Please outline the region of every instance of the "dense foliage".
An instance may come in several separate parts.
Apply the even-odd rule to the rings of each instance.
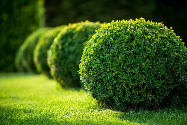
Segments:
[[[89,92],[95,98],[103,105],[116,110],[124,111],[128,109],[133,109],[137,110],[142,109],[154,109],[160,107],[170,106],[174,104],[174,102],[179,104],[182,102],[186,103],[187,97],[187,50],[180,38],[173,32],[172,28],[169,29],[161,23],[157,23],[150,21],[146,21],[142,18],[134,20],[125,20],[112,22],[102,27],[87,43],[82,56],[79,70],[82,81]]]
[[[36,72],[36,68],[34,64],[33,57],[33,52],[38,42],[40,37],[51,28],[41,28],[35,31],[31,34],[28,36],[27,37],[24,42],[20,47],[16,55],[15,62],[16,67],[18,71],[23,71],[25,70],[29,72]]]
[[[78,75],[79,65],[84,45],[83,43],[90,39],[93,34],[95,34],[95,30],[99,29],[100,27],[100,23],[95,23],[87,21],[86,22],[82,22],[78,23],[70,24],[63,29],[57,36],[54,41],[48,53],[48,63],[50,67],[52,76],[60,83],[62,87],[79,87],[81,86],[80,81],[80,76]]]
[[[45,33],[44,35],[40,37],[39,41],[36,46],[34,50],[34,63],[36,67],[37,71],[37,72],[45,74],[49,76],[50,78],[51,74],[50,76],[50,71],[49,67],[47,63],[47,52],[49,49],[54,39],[57,35],[63,28],[65,26],[58,26],[60,27],[56,27],[51,29],[46,32]]]
[[[40,27],[44,27],[44,9],[43,5],[44,1],[42,0],[0,0],[0,51],[0,71],[5,72],[15,71],[16,69],[14,64],[15,54],[19,47],[23,42],[28,35]]]

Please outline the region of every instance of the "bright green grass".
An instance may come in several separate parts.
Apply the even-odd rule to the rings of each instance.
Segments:
[[[0,74],[0,125],[18,124],[22,125],[45,124],[51,125],[49,124],[75,125],[90,125],[122,125],[150,125],[154,124],[157,125],[187,125],[187,106],[183,110],[169,109],[162,110],[158,112],[152,111],[144,111],[136,113],[134,112],[127,112],[125,113],[99,108],[95,100],[88,96],[88,93],[82,90],[68,90],[62,89],[53,81],[42,75],[24,74],[10,74]]]

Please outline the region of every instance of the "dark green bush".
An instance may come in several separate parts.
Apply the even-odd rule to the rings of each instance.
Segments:
[[[36,70],[33,59],[33,52],[35,47],[38,42],[40,37],[46,32],[48,32],[46,31],[50,29],[48,28],[41,28],[35,31],[26,38],[24,42],[20,47],[17,53],[15,61],[15,64],[18,71],[22,71],[25,70],[29,72],[36,72]]]
[[[38,72],[41,73],[43,73],[50,77],[51,75],[50,76],[50,71],[49,67],[47,63],[47,52],[49,49],[54,39],[57,35],[63,28],[65,26],[58,26],[60,27],[56,27],[49,30],[41,37],[40,37],[39,41],[36,46],[34,52],[34,63]]]
[[[44,1],[42,0],[0,0],[0,51],[0,71],[7,72],[17,71],[16,70],[14,63],[16,52],[23,42],[28,35],[37,29],[44,26],[44,9],[43,5]]]
[[[81,86],[80,82],[80,78],[78,72],[79,68],[78,64],[79,65],[84,45],[83,43],[90,39],[93,34],[94,34],[96,29],[100,28],[100,23],[95,23],[87,21],[86,22],[82,22],[73,24],[70,24],[63,29],[57,36],[54,41],[48,53],[48,63],[50,67],[52,76],[56,79],[55,80],[59,82],[62,87],[79,87]]]
[[[83,51],[83,54],[81,58],[80,68],[79,72],[81,76],[81,79],[85,87],[95,99],[96,98],[101,105],[117,110],[123,111],[131,109],[137,110],[144,109],[155,109],[159,107],[170,107],[175,100],[177,103],[187,101],[187,50],[180,38],[173,32],[172,28],[169,29],[161,23],[157,23],[148,21],[147,22],[142,18],[134,20],[125,20],[113,22],[102,27],[87,43]]]

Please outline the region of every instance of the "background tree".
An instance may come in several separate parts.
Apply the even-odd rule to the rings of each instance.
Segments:
[[[114,0],[116,1],[108,0],[93,0],[95,1],[82,0],[76,1],[78,0],[45,0],[46,14],[46,25],[49,26],[56,26],[64,24],[73,23],[86,20],[93,21],[108,22],[108,23],[112,21],[113,20],[119,20],[126,19],[124,20],[134,19],[142,17],[146,20],[151,20],[155,22],[162,22],[168,27],[173,27],[173,29],[178,36],[181,36],[182,41],[186,43],[187,45],[187,36],[185,32],[187,25],[186,21],[187,17],[187,9],[185,5],[185,1],[181,0],[172,0],[168,2],[169,1],[163,0]]]
[[[12,0],[1,0],[0,3],[0,54],[0,70],[1,72],[5,72],[16,71],[14,63],[15,57],[16,52],[25,39],[30,33],[34,31],[40,27],[44,26],[44,9],[43,5],[44,1],[42,0]]]

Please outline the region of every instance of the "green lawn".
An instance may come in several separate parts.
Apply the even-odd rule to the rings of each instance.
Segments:
[[[69,90],[61,89],[59,85],[55,83],[55,81],[46,77],[42,75],[27,74],[13,73],[5,74],[0,74],[0,125],[18,124],[22,125],[45,124],[51,125],[49,124],[76,125],[90,125],[126,125],[164,125],[187,125],[187,106],[182,110],[172,109],[168,109],[162,110],[158,112],[152,111],[142,111],[137,113],[133,112],[125,112],[125,113],[114,111],[107,109],[103,109],[98,106],[95,100],[88,96],[88,93],[82,90]]]

